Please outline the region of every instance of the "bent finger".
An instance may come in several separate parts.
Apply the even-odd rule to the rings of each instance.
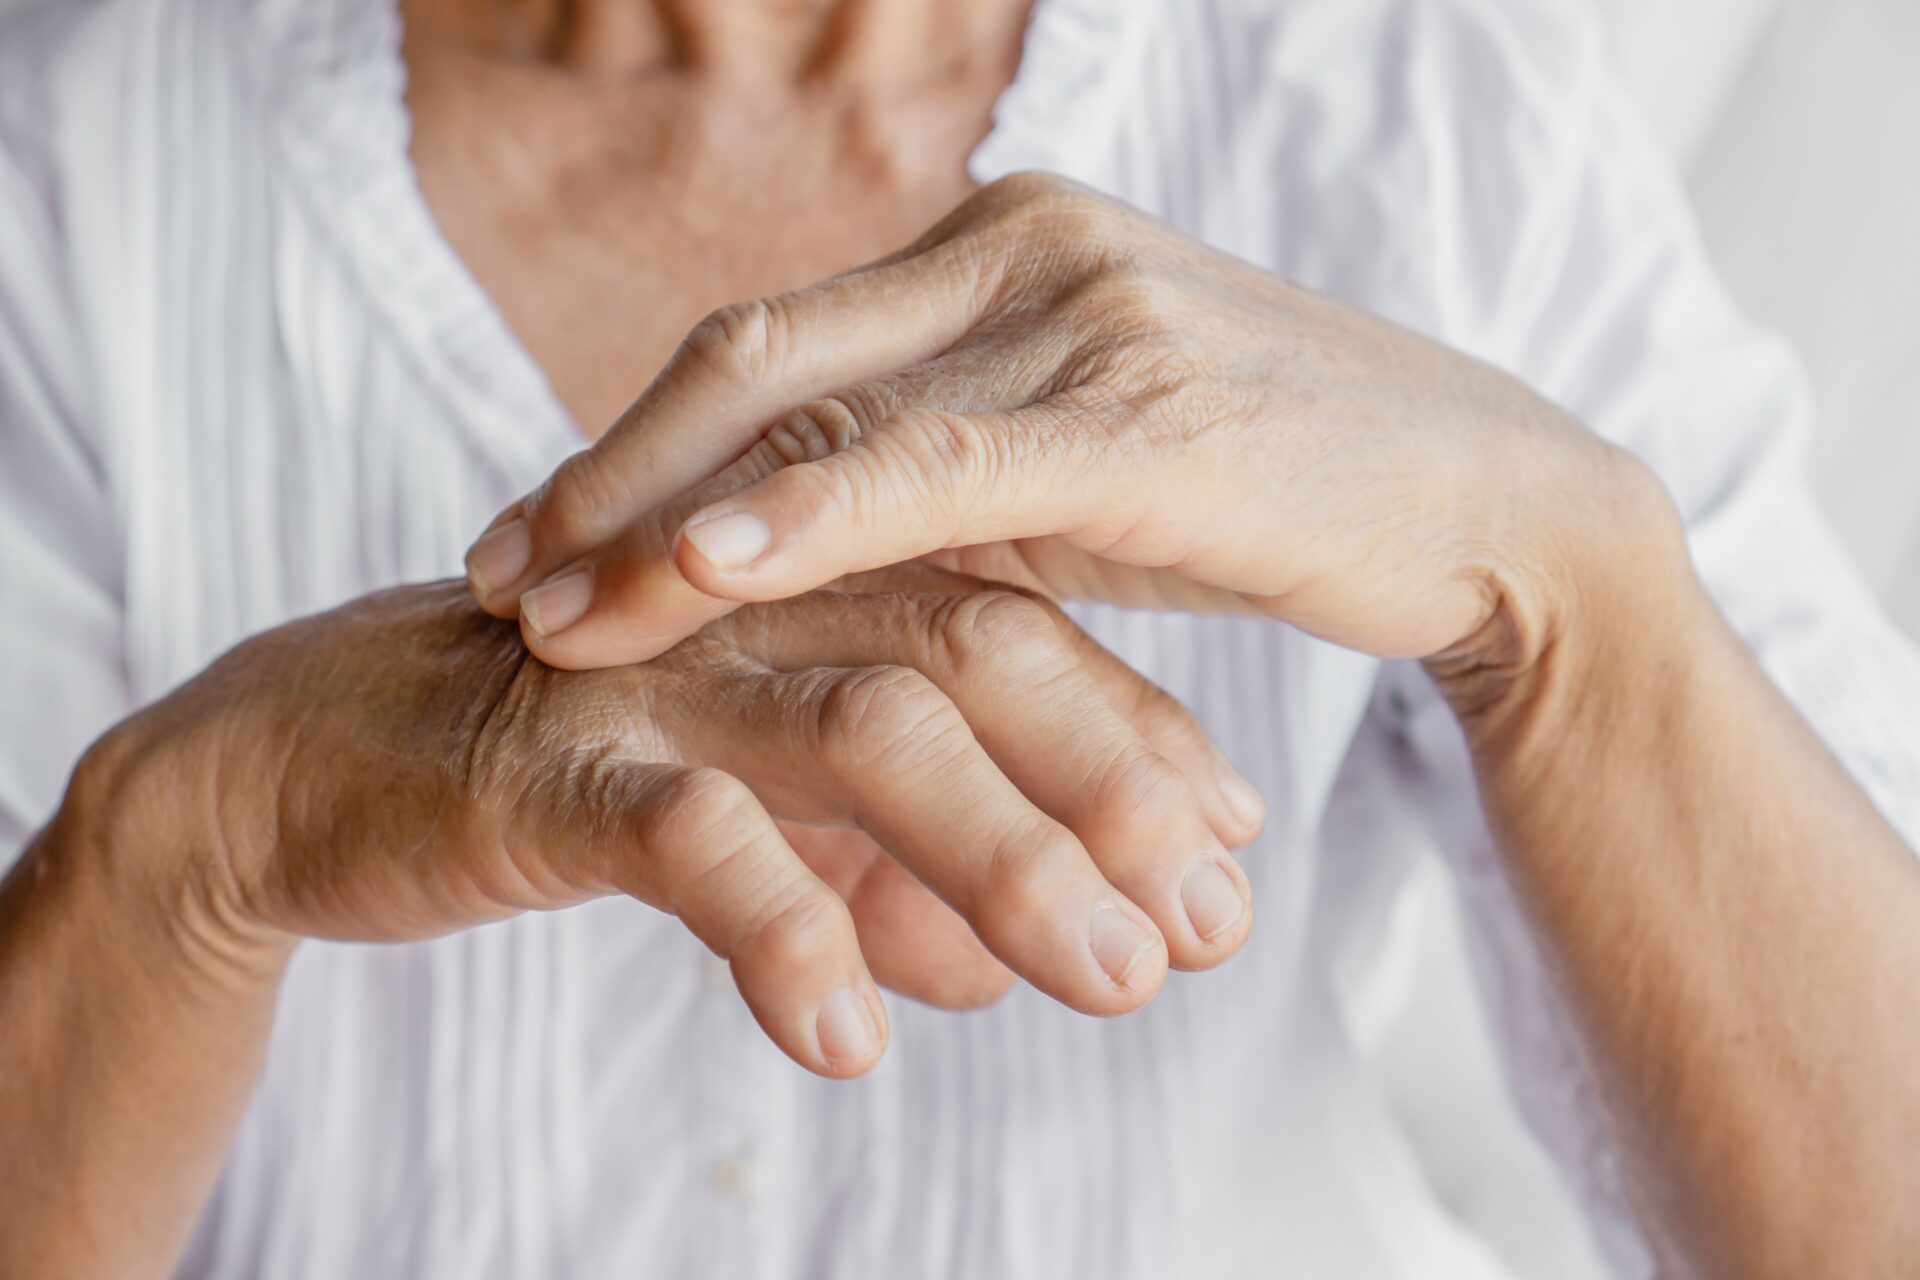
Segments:
[[[654,507],[718,472],[753,444],[781,412],[794,405],[929,359],[954,345],[974,325],[993,290],[993,264],[952,244],[935,244],[916,254],[894,257],[797,291],[719,308],[694,328],[650,386],[598,441],[566,460],[540,487],[501,513],[469,550],[466,561],[470,586],[480,606],[500,617],[513,616],[520,595]]]
[[[1210,968],[1234,954],[1246,936],[1251,901],[1243,877],[1217,837],[1185,776],[1150,746],[1094,683],[1044,607],[1017,593],[975,589],[961,594],[906,592],[860,595],[821,591],[777,606],[750,606],[738,616],[731,633],[742,652],[778,667],[909,665],[950,698],[987,756],[1028,800],[1075,835],[1102,874],[1154,921],[1177,968]]]
[[[701,593],[685,580],[671,554],[672,530],[689,509],[743,489],[786,465],[773,441],[763,440],[728,468],[680,498],[637,519],[613,537],[524,594],[519,601],[521,635],[529,650],[549,665],[566,670],[626,665],[655,657],[711,621],[732,611],[736,603]]]
[[[702,713],[670,727],[683,752],[738,773],[783,819],[857,824],[962,916],[991,952],[1038,989],[1080,1011],[1100,1015],[1128,1012],[1151,998],[1165,976],[1167,946],[1150,918],[1099,871],[1073,833],[1030,803],[988,757],[951,701],[923,675],[902,665],[852,669],[818,668],[733,682]]]
[[[1069,619],[1056,604],[1040,600],[1091,679],[1150,745],[1184,773],[1206,811],[1209,824],[1229,848],[1239,848],[1251,842],[1265,824],[1267,808],[1258,790],[1241,774],[1185,705],[1121,660]]]
[[[610,881],[624,892],[678,916],[705,945],[729,961],[740,992],[759,1024],[785,1053],[807,1069],[832,1077],[852,1077],[870,1070],[884,1052],[888,1026],[885,1009],[864,960],[847,904],[802,863],[753,794],[738,779],[714,769],[660,767],[648,769],[626,800],[642,858],[610,854]]]
[[[790,597],[848,575],[971,543],[1066,533],[1097,545],[1110,534],[1117,541],[1133,522],[1141,501],[1118,485],[1118,470],[1072,443],[1085,435],[1073,418],[1080,410],[1063,402],[1049,401],[1013,411],[958,413],[919,409],[900,413],[834,455],[781,469],[746,489],[689,515],[674,541],[674,559],[686,581],[707,594],[746,602]]]
[[[1014,975],[988,951],[959,916],[861,830],[777,822],[783,835],[805,863],[847,902],[865,959],[876,981],[884,988],[940,1008],[960,1010],[983,1007],[1004,995]]]
[[[922,561],[870,574],[852,575],[836,584],[836,589],[861,593],[897,591],[906,578],[924,582],[924,590],[959,596],[991,589],[1015,592],[1047,615],[1085,674],[1148,744],[1181,771],[1195,790],[1211,828],[1230,849],[1250,843],[1265,823],[1266,803],[1186,706],[1110,651],[1070,617],[1054,599],[1041,591],[1010,583],[1020,576],[1021,557],[1012,553],[998,558],[980,557],[984,571],[975,574]],[[1004,550],[1013,544],[990,544]],[[998,576],[985,569],[1002,568]]]
[[[868,382],[787,410],[765,436],[720,473],[640,516],[525,594],[520,601],[523,638],[534,653],[550,665],[568,670],[623,665],[650,659],[735,606],[732,601],[700,591],[687,581],[672,553],[673,534],[692,512],[730,497],[787,468],[832,456],[886,420],[900,403],[932,404],[955,412],[971,409],[976,390],[987,385],[969,359],[949,355],[903,374]]]

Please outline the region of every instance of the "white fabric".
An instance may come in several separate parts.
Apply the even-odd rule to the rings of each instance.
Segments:
[[[1612,60],[1633,99],[1642,107],[1652,128],[1683,165],[1692,159],[1710,136],[1781,0],[1593,0],[1605,23]]]
[[[1449,1210],[1362,1061],[1355,993],[1392,932],[1395,894],[1429,850],[1452,866],[1515,1099],[1559,1163],[1563,1185],[1517,1176],[1498,1192],[1509,1206],[1570,1194],[1586,1208],[1619,1275],[1649,1275],[1586,1076],[1480,823],[1457,734],[1415,667],[1362,660],[1271,625],[1085,609],[1092,631],[1191,705],[1271,800],[1269,831],[1245,856],[1260,921],[1243,955],[1215,974],[1175,978],[1146,1012],[1113,1022],[1084,1020],[1024,991],[968,1017],[893,1002],[894,1042],[881,1070],[851,1086],[815,1081],[776,1055],[684,929],[617,900],[408,947],[303,945],[290,970],[266,1070],[181,1274],[210,1277],[1295,1275],[1480,1280],[1552,1273]],[[0,576],[0,847],[16,848],[57,802],[63,775],[90,737],[250,632],[391,583],[450,575],[481,523],[577,444],[546,383],[434,228],[408,169],[396,21],[385,0],[101,0],[42,4],[0,24]],[[1909,838],[1920,832],[1920,663],[1879,617],[1801,495],[1794,467],[1807,405],[1794,361],[1735,312],[1706,268],[1672,177],[1616,106],[1585,11],[1553,0],[1043,0],[975,173],[1054,167],[1164,215],[1194,235],[1511,367],[1658,467],[1694,524],[1700,564],[1737,626]]]
[[[1806,359],[1819,400],[1820,426],[1811,471],[1814,490],[1881,597],[1910,634],[1920,635],[1920,379],[1919,255],[1913,233],[1920,220],[1920,167],[1910,159],[1920,132],[1920,86],[1912,68],[1920,46],[1920,7],[1907,0],[1782,0],[1754,58],[1689,174],[1712,253],[1741,302],[1782,330]]]

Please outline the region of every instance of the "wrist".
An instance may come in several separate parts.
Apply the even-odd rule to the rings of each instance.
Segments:
[[[47,832],[48,875],[61,880],[112,925],[116,941],[150,960],[159,969],[208,988],[241,991],[276,987],[297,938],[260,924],[246,904],[245,884],[233,864],[216,782],[196,745],[168,728],[163,709],[158,708],[115,727],[90,748],[76,767],[60,807]]]
[[[1683,524],[1664,486],[1645,465],[1623,451],[1590,437],[1561,459],[1562,481],[1529,486],[1536,517],[1515,523],[1514,553],[1500,556],[1483,581],[1492,606],[1483,625],[1450,649],[1426,659],[1426,668],[1464,726],[1475,750],[1519,746],[1604,697],[1652,689],[1657,675],[1684,664],[1677,651],[1712,612],[1692,568]]]
[[[177,1256],[264,1060],[286,950],[237,946],[199,925],[184,880],[161,870],[169,840],[138,825],[135,811],[106,761],[125,739],[116,739],[77,770],[64,804],[0,885],[0,1122],[0,1274],[129,1275],[165,1270]]]

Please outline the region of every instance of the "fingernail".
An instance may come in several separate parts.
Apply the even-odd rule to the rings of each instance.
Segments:
[[[532,629],[542,638],[548,638],[575,623],[583,616],[591,602],[593,591],[591,573],[586,570],[580,570],[547,582],[520,597],[521,612]]]
[[[684,526],[683,534],[712,565],[723,570],[737,570],[747,567],[766,550],[770,542],[770,531],[764,521],[748,513],[732,513],[696,519]]]
[[[1258,791],[1232,767],[1224,755],[1216,752],[1214,762],[1217,781],[1226,804],[1237,820],[1249,826],[1257,826],[1265,820],[1267,806]]]
[[[1141,958],[1149,952],[1154,944],[1153,937],[1117,907],[1102,904],[1093,914],[1090,929],[1090,947],[1096,959],[1116,985],[1124,985],[1129,975]]]
[[[466,556],[466,567],[470,579],[482,594],[490,594],[518,579],[526,570],[531,558],[531,542],[529,529],[524,519],[516,518],[482,536],[471,548]]]
[[[816,1022],[817,1037],[823,1057],[830,1063],[858,1063],[870,1059],[879,1047],[878,1031],[868,1002],[850,988],[844,987],[833,992],[821,1005]]]
[[[1244,905],[1237,886],[1216,857],[1209,855],[1196,862],[1184,877],[1181,889],[1182,901],[1194,930],[1202,940],[1210,940],[1228,930],[1241,916]]]

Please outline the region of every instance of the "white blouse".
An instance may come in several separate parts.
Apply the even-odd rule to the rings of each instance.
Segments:
[[[1092,632],[1191,706],[1271,801],[1269,830],[1245,856],[1259,923],[1241,956],[1213,974],[1176,976],[1142,1014],[1090,1021],[1023,990],[986,1012],[952,1016],[894,998],[891,1052],[872,1077],[850,1085],[811,1078],[771,1049],[706,952],[674,921],[620,899],[405,947],[306,943],[291,964],[264,1074],[180,1274],[211,1277],[1137,1277],[1266,1275],[1475,1280],[1557,1273],[1477,1226],[1485,1208],[1579,1203],[1618,1275],[1649,1275],[1581,1056],[1492,855],[1456,729],[1415,666],[1374,663],[1270,623],[1081,610]],[[66,772],[90,739],[248,634],[388,584],[454,575],[475,531],[581,442],[538,370],[437,231],[409,168],[397,19],[387,0],[46,0],[0,22],[0,807],[0,849],[9,860],[57,804]],[[1701,571],[1767,666],[1909,839],[1920,836],[1920,663],[1872,605],[1800,489],[1809,400],[1792,355],[1737,314],[1703,259],[1680,189],[1606,81],[1595,23],[1575,0],[1040,0],[1019,71],[972,166],[982,181],[1026,166],[1059,170],[1156,212],[1195,236],[1508,367],[1655,466],[1692,522]],[[1401,887],[1435,858],[1449,868],[1516,1109],[1554,1158],[1557,1180],[1491,1168],[1471,1203],[1447,1203],[1366,1061],[1358,994],[1392,941]]]

